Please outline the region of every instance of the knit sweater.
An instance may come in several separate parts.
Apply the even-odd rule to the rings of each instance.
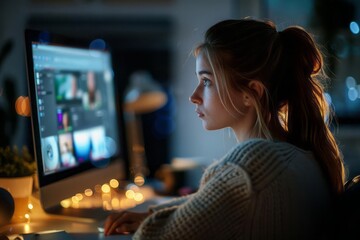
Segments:
[[[207,239],[293,239],[318,239],[326,221],[331,214],[331,196],[329,186],[321,170],[312,153],[298,148],[288,143],[257,139],[253,139],[240,144],[233,149],[220,160],[209,166],[203,174],[199,189],[196,193],[182,197],[152,208],[153,213],[144,221],[134,235],[133,239],[176,240]]]

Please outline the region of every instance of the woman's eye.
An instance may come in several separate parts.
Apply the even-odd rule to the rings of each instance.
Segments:
[[[210,86],[211,82],[209,79],[203,79],[203,85],[206,86]]]

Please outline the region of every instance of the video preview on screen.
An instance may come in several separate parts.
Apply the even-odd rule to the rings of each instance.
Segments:
[[[64,47],[38,43],[33,43],[34,79],[36,83],[36,100],[39,123],[44,174],[46,175],[75,167],[90,160],[94,163],[107,159],[117,153],[119,137],[117,131],[117,126],[113,74],[110,54],[106,51]]]

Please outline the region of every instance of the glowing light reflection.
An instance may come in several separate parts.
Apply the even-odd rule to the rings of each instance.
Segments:
[[[144,185],[145,181],[144,177],[142,176],[136,176],[134,180],[134,182],[137,186],[141,186]]]
[[[30,226],[27,222],[24,226],[24,233],[29,233],[30,231]]]
[[[101,188],[102,192],[105,193],[109,193],[111,190],[109,185],[107,184],[103,184]]]
[[[346,80],[346,84],[347,88],[354,88],[356,86],[356,82],[355,78],[351,76],[347,76],[345,82]]]
[[[85,196],[88,196],[89,197],[93,195],[93,191],[90,189],[86,189],[84,192]]]
[[[142,201],[143,199],[144,198],[142,193],[136,193],[134,196],[134,200],[138,202]]]
[[[132,190],[127,190],[125,194],[125,196],[129,199],[133,199],[135,195],[135,192]]]
[[[351,22],[349,28],[350,26],[350,31],[354,34],[358,34],[360,30],[358,23],[354,21]]]
[[[111,179],[109,183],[112,188],[116,188],[120,185],[119,184],[118,180],[114,179]]]
[[[60,205],[64,208],[69,208],[71,205],[71,201],[68,199],[66,199],[62,201],[61,200]]]
[[[75,195],[77,197],[78,201],[81,201],[83,199],[83,195],[79,193]]]
[[[31,210],[33,209],[33,206],[30,202],[28,205],[28,209]]]
[[[348,97],[351,101],[355,101],[358,97],[359,95],[357,89],[353,88],[350,88],[348,91]]]

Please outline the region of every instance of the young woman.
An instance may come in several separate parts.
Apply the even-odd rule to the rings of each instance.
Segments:
[[[234,131],[239,144],[220,160],[208,167],[203,176],[198,192],[152,208],[146,213],[138,213],[124,212],[111,215],[105,223],[105,235],[128,232],[135,232],[134,239],[294,239],[318,239],[325,238],[324,232],[330,228],[334,205],[339,195],[343,192],[344,172],[343,162],[338,147],[328,126],[329,109],[320,80],[324,80],[322,56],[313,39],[305,30],[299,27],[289,27],[282,31],[277,31],[273,23],[249,19],[228,20],[217,23],[206,32],[205,39],[194,51],[198,84],[190,98],[205,129],[212,130],[229,127]]]

